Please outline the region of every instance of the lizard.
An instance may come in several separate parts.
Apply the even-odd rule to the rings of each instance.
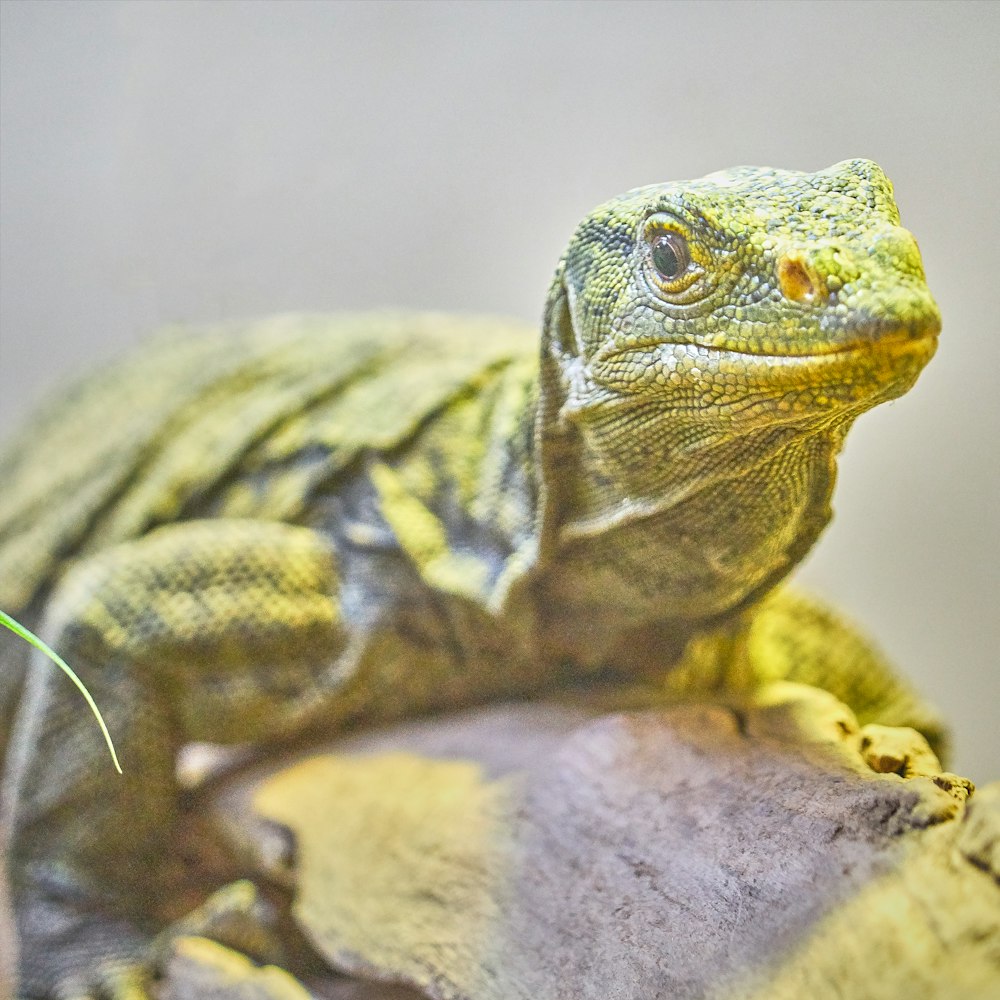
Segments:
[[[719,695],[782,678],[823,686],[853,707],[861,721],[916,727],[940,747],[942,725],[864,636],[821,602],[780,585],[828,524],[838,454],[857,415],[910,389],[935,350],[941,323],[912,234],[901,226],[891,183],[873,161],[851,160],[814,173],[749,167],[634,189],[597,207],[578,226],[556,268],[539,332],[507,321],[431,314],[294,315],[204,328],[171,328],[115,365],[72,386],[27,424],[0,459],[0,603],[71,662],[105,712],[126,773],[107,774],[100,741],[66,687],[39,660],[7,643],[2,668],[7,754],[3,789],[9,872],[21,942],[21,988],[26,996],[133,998],[147,995],[151,945],[175,876],[168,862],[180,811],[175,758],[189,741],[252,744],[576,685],[642,683],[673,698],[698,690]]]

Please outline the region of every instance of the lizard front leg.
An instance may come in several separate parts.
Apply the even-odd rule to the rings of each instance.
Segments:
[[[218,520],[171,525],[82,561],[69,572],[50,599],[42,634],[78,670],[104,712],[124,766],[121,778],[110,770],[101,741],[71,689],[41,660],[33,664],[16,726],[4,793],[9,813],[11,882],[21,943],[22,991],[30,996],[139,996],[131,966],[148,960],[147,948],[171,886],[170,859],[180,811],[174,758],[187,741],[242,742],[289,733],[330,704],[343,686],[345,635],[338,602],[339,581],[332,547],[322,536],[303,528],[261,522]]]
[[[875,770],[885,769],[885,761],[899,757],[899,746],[909,746],[913,755],[946,756],[947,730],[939,715],[893,670],[879,650],[858,629],[818,599],[791,588],[780,588],[724,627],[697,634],[667,671],[654,674],[655,697],[671,702],[701,698],[756,701],[767,687],[786,682],[824,690],[851,709],[862,729],[863,754]],[[783,697],[776,687],[768,696]]]
[[[946,757],[948,748],[947,730],[939,714],[923,700],[905,680],[896,674],[882,653],[855,626],[818,599],[791,588],[779,588],[755,608],[746,635],[746,653],[756,682],[792,681],[824,689],[852,708],[862,726],[913,728],[925,738],[939,757]]]

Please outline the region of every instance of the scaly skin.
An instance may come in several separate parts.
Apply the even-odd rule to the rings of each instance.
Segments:
[[[75,389],[30,424],[0,462],[0,605],[36,629],[75,666],[103,708],[127,773],[111,774],[100,737],[67,684],[41,660],[31,664],[12,740],[5,783],[12,885],[22,940],[23,990],[32,996],[131,996],[153,932],[170,909],[175,875],[167,861],[179,814],[173,762],[183,743],[264,741],[597,679],[643,682],[671,698],[789,678],[824,685],[868,720],[917,726],[939,739],[937,720],[891,674],[871,647],[831,612],[775,587],[808,550],[829,518],[836,456],[856,415],[909,389],[934,350],[939,323],[913,237],[900,227],[890,184],[870,161],[851,161],[814,174],[741,167],[696,181],[639,188],[596,209],[578,228],[560,264],[546,307],[540,354],[530,333],[501,323],[434,316],[290,317],[241,328],[172,333]],[[8,683],[27,659],[8,643],[1,673]]]

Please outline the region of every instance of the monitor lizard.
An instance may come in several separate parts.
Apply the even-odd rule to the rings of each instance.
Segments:
[[[783,677],[833,690],[866,721],[915,726],[940,746],[941,725],[865,638],[819,602],[779,586],[829,521],[837,455],[857,415],[908,390],[935,350],[940,323],[913,235],[901,227],[891,185],[876,163],[855,159],[812,174],[744,166],[692,181],[640,187],[597,207],[577,228],[556,270],[538,332],[499,320],[402,313],[278,317],[252,323],[167,331],[119,363],[67,390],[29,423],[0,458],[0,606],[34,628],[78,670],[105,713],[126,772],[119,779],[106,764],[101,738],[58,673],[9,642],[3,647],[4,727],[20,704],[8,749],[4,793],[11,883],[22,941],[22,989],[30,996],[142,997],[150,943],[171,893],[171,851],[180,808],[174,761],[188,742],[256,743],[583,683],[644,683],[674,699],[696,690],[719,695]]]

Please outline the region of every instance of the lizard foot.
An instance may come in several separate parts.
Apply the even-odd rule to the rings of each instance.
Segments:
[[[857,746],[863,762],[873,771],[880,774],[893,774],[916,784],[925,784],[927,793],[921,806],[913,813],[916,821],[927,825],[954,817],[974,790],[974,783],[966,778],[942,770],[939,760],[922,734],[911,728],[869,724],[860,729]]]
[[[835,753],[860,772],[896,776],[924,789],[926,803],[920,814],[929,823],[953,817],[974,789],[973,782],[944,770],[926,738],[914,728],[873,724],[860,727],[854,713],[830,692],[803,684],[781,681],[764,685],[753,693],[745,720],[748,730],[787,741],[822,746]]]
[[[920,777],[933,777],[941,773],[941,765],[926,739],[916,730],[906,727],[892,727],[875,724],[863,726],[859,734],[859,751],[866,764],[876,773],[893,773],[905,778]]]
[[[289,933],[288,922],[278,907],[264,898],[253,883],[242,880],[219,889],[194,910],[151,938],[144,938],[126,922],[95,918],[91,911],[86,920],[75,921],[66,911],[36,914],[51,933],[37,935],[23,950],[22,989],[25,997],[51,997],[60,1000],[152,1000],[159,997],[200,997],[212,994],[199,988],[163,993],[158,986],[165,973],[180,962],[183,969],[206,965],[230,981],[238,968],[247,979],[258,963],[291,964],[298,969],[312,953],[294,933]],[[292,998],[292,977],[275,969],[260,979],[248,996]],[[201,980],[189,971],[177,981],[190,983]]]
[[[142,966],[127,962],[119,962],[115,961],[104,964],[92,974],[81,976],[75,975],[59,984],[54,995],[60,1000],[153,1000],[153,995],[150,990],[151,979]]]
[[[212,940],[201,937],[180,937],[173,942],[172,953],[166,967],[167,979],[161,1000],[231,1000],[235,997],[245,1000],[310,1000],[311,994],[288,972],[273,965],[259,966],[244,956]]]
[[[216,941],[196,936],[178,936],[164,944],[164,978],[162,982],[154,967],[141,961],[105,963],[86,979],[76,978],[60,984],[56,994],[59,1000],[195,1000],[231,1000],[235,997],[245,1000],[310,1000],[310,994],[291,974],[273,965],[260,966],[249,958]]]
[[[284,958],[285,949],[276,928],[277,916],[275,907],[262,898],[255,884],[244,879],[218,889],[193,911],[171,924],[154,939],[151,950],[160,967],[178,939],[190,937],[209,938],[264,962],[278,961]]]

